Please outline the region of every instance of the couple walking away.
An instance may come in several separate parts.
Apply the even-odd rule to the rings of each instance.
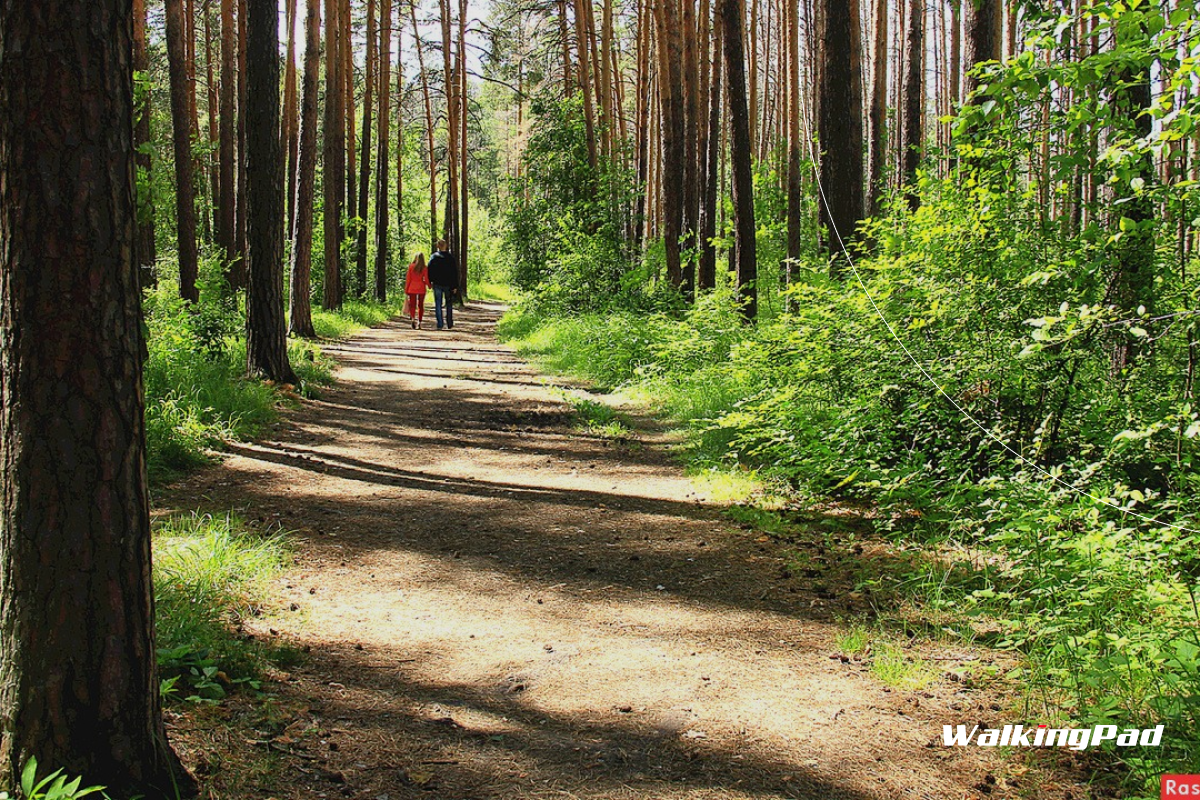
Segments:
[[[418,253],[416,257],[408,266],[405,284],[407,299],[407,312],[413,329],[420,329],[423,320],[426,289],[433,288],[437,329],[453,328],[453,296],[457,293],[458,277],[458,267],[456,257],[448,251],[446,240],[438,240],[437,249],[426,266],[424,253]],[[443,304],[446,310],[443,325]]]

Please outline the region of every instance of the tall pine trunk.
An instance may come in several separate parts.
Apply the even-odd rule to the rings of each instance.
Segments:
[[[294,229],[296,182],[297,178],[299,135],[297,70],[295,61],[296,53],[295,30],[298,12],[298,0],[287,0],[287,40],[285,64],[283,121],[281,132],[287,165],[287,181],[285,191],[285,201],[288,209],[285,229],[286,235],[290,238]]]
[[[665,0],[656,7],[656,27],[659,67],[660,122],[662,163],[660,172],[662,189],[661,208],[667,278],[672,286],[679,287],[682,282],[681,239],[683,221],[685,144],[684,140],[684,100],[682,94],[682,44],[676,0]]]
[[[320,25],[320,2],[306,2],[305,44],[304,69],[296,197],[293,205],[296,210],[291,261],[289,298],[290,302],[289,331],[293,335],[311,338],[316,336],[311,313],[311,260],[313,240],[315,187],[315,175],[317,159],[317,127],[321,38]]]
[[[247,286],[247,373],[280,382],[295,383],[296,378],[288,359],[283,299],[284,191],[286,167],[280,135],[280,76],[278,28],[279,0],[248,0],[248,105],[246,111],[247,138],[249,271]]]
[[[875,12],[873,50],[873,83],[870,113],[871,136],[870,155],[870,171],[868,183],[868,213],[875,215],[880,212],[887,190],[886,166],[888,143],[887,116],[889,0],[875,0]]]
[[[444,236],[450,248],[457,248],[457,233],[458,181],[457,177],[458,149],[457,140],[458,136],[457,103],[456,99],[458,83],[452,61],[451,13],[449,0],[439,0],[443,46],[443,81],[445,89],[447,117],[447,149],[446,156],[447,178],[447,188],[445,200]]]
[[[238,99],[237,130],[237,158],[236,235],[235,242],[238,258],[231,273],[233,278],[232,285],[236,290],[246,287],[248,265],[247,256],[247,210],[248,180],[246,154],[247,60],[246,0],[237,0],[237,95]]]
[[[144,347],[136,243],[133,81],[133,5],[127,0],[2,0],[0,8],[0,308],[0,585],[0,786],[15,787],[29,758],[107,787],[113,795],[177,796],[194,794],[196,788],[168,745],[161,714],[154,631],[142,368]],[[177,16],[171,28],[183,32]]]
[[[138,208],[137,261],[139,265],[143,287],[154,286],[157,280],[155,265],[157,254],[155,235],[155,209],[151,178],[152,162],[149,146],[151,139],[151,95],[147,76],[142,101],[136,110],[134,142],[137,169],[142,176],[138,182],[138,187],[144,187],[144,193],[139,189]],[[146,27],[147,17],[145,0],[134,0],[134,41],[133,70],[146,77],[149,69],[149,59]]]
[[[179,289],[181,298],[193,302],[198,301],[198,260],[196,236],[196,217],[194,197],[194,163],[192,154],[190,128],[190,106],[187,67],[187,29],[182,0],[166,0],[165,6],[176,186],[177,250],[179,265]]]
[[[728,89],[728,111],[730,126],[730,162],[732,169],[732,183],[735,227],[736,275],[743,316],[749,322],[757,317],[757,294],[756,231],[751,164],[753,143],[746,93],[742,20],[743,0],[718,0],[718,8],[722,19],[725,65]]]
[[[360,297],[367,296],[367,257],[369,201],[370,197],[369,186],[371,171],[373,109],[376,68],[376,0],[368,0],[367,9],[366,74],[364,94],[360,159],[358,209],[359,224],[357,230],[356,265],[357,291]]]
[[[722,121],[722,91],[723,27],[719,12],[714,18],[712,44],[712,73],[709,93],[709,108],[705,187],[700,228],[701,245],[697,281],[699,290],[713,289],[716,284],[716,249],[713,239],[716,234],[720,192],[719,167],[721,147]]]
[[[821,148],[820,179],[824,200],[821,204],[821,223],[827,230],[826,246],[833,258],[833,275],[840,275],[844,247],[848,247],[864,214],[864,189],[861,67],[858,0],[820,0],[819,30],[820,62],[818,133]]]
[[[789,286],[794,283],[797,263],[801,255],[803,218],[801,213],[802,195],[802,137],[801,130],[799,26],[799,0],[784,0],[787,4],[787,99],[788,103],[787,116],[787,248],[786,252],[787,262],[783,271]]]
[[[389,261],[389,199],[388,178],[389,172],[388,155],[389,149],[391,30],[392,13],[390,0],[380,0],[380,37],[379,66],[378,151],[376,157],[377,178],[376,211],[376,255],[374,268],[375,278],[375,298],[382,303],[387,299],[387,269]]]
[[[219,153],[218,164],[220,193],[216,228],[218,244],[222,249],[227,271],[226,280],[230,287],[238,287],[244,283],[241,276],[244,265],[239,262],[236,208],[237,184],[237,51],[234,12],[234,0],[221,0],[221,63]]]
[[[342,73],[343,60],[340,51],[340,0],[325,0],[326,24],[326,83],[325,92],[323,182],[324,194],[324,226],[325,274],[323,304],[326,309],[340,309],[342,302],[341,265],[341,248],[343,237],[342,217],[345,185],[344,115],[342,107],[344,100]]]
[[[459,0],[459,30],[458,47],[459,69],[459,121],[460,125],[459,146],[461,163],[460,176],[460,203],[461,211],[458,217],[458,245],[457,258],[459,274],[458,284],[460,301],[465,301],[468,287],[469,221],[468,162],[470,150],[468,143],[468,123],[469,119],[466,50],[466,27],[468,12],[468,0]]]
[[[924,33],[925,11],[924,0],[910,0],[908,20],[906,70],[904,79],[903,130],[901,145],[901,181],[905,186],[906,198],[910,209],[916,211],[920,201],[917,183],[917,172],[921,162],[924,135],[925,43]]]
[[[965,50],[964,57],[969,69],[988,61],[999,60],[1002,54],[1004,13],[1002,0],[963,0],[965,36]],[[966,75],[963,90],[967,97],[979,87],[979,78],[970,72]]]

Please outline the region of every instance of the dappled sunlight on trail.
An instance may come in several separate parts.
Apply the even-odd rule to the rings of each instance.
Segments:
[[[296,744],[310,754],[279,777],[275,796],[311,796],[313,775],[335,776],[320,788],[326,796],[476,798],[940,798],[969,796],[993,766],[988,753],[931,747],[962,687],[934,686],[920,693],[892,691],[837,658],[835,638],[843,628],[819,593],[791,578],[777,546],[724,520],[670,461],[665,440],[653,433],[617,441],[579,432],[560,394],[493,338],[499,307],[480,304],[461,311],[454,331],[415,330],[395,322],[329,348],[341,362],[338,387],[294,413],[260,443],[234,446],[224,464],[172,488],[169,502],[240,508],[295,532],[297,563],[280,586],[284,609],[257,624],[261,635],[276,634],[312,653],[281,689],[314,733]]]

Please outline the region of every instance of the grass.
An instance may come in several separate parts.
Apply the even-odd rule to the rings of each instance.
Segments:
[[[860,623],[852,623],[850,627],[839,633],[836,639],[837,648],[843,654],[847,656],[861,655],[867,652],[871,644],[871,635],[867,628]]]
[[[517,302],[518,296],[514,289],[506,284],[484,281],[469,281],[467,296],[472,300],[489,301],[508,303]]]
[[[314,309],[312,314],[314,327],[318,336],[323,339],[345,339],[366,328],[377,326],[403,313],[404,297],[399,297],[382,304],[374,302],[355,300],[346,300],[340,309],[333,311],[322,309]]]
[[[918,656],[906,655],[902,649],[890,641],[876,641],[873,651],[871,666],[871,674],[884,685],[899,689],[913,691],[921,689],[933,681],[936,676],[934,672],[926,662]]]
[[[287,539],[278,533],[263,534],[253,530],[232,514],[222,517],[195,514],[171,519],[157,526],[154,535],[154,576],[160,672],[167,695],[218,701],[234,686],[254,683],[268,663],[288,655],[239,631],[243,619],[261,614],[267,600],[269,581],[281,572],[288,558]]]
[[[886,686],[903,690],[913,691],[923,689],[936,679],[937,673],[926,661],[918,656],[909,654],[886,633],[879,630],[873,630],[861,622],[852,622],[838,634],[835,640],[838,651],[846,657],[863,659],[869,662],[871,675]]]
[[[630,438],[632,431],[627,422],[612,406],[592,399],[573,395],[568,393],[565,398],[572,408],[579,428],[590,435],[605,439],[622,440]]]
[[[276,418],[280,407],[295,399],[296,394],[310,398],[332,382],[333,363],[314,342],[298,339],[288,340],[289,359],[300,382],[293,388],[245,377],[246,352],[241,310],[216,299],[207,298],[193,307],[182,302],[174,286],[165,281],[146,296],[149,357],[145,367],[148,467],[152,482],[162,483],[211,461],[213,451],[225,442],[250,439]],[[320,336],[327,339],[346,338],[368,326],[377,325],[400,313],[401,301],[383,304],[351,300],[337,313],[314,309],[314,323]]]

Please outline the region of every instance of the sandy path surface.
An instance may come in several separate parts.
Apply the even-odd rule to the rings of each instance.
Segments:
[[[560,394],[494,338],[500,307],[479,303],[459,313],[454,331],[414,330],[397,321],[327,348],[340,362],[338,386],[293,412],[260,443],[235,446],[223,464],[187,479],[164,493],[169,508],[237,509],[295,531],[296,563],[279,587],[282,610],[256,623],[263,635],[278,635],[311,653],[279,689],[292,722],[267,745],[279,756],[260,796],[396,798],[935,798],[1051,796],[1049,786],[1000,768],[990,753],[940,746],[943,722],[1004,722],[1003,714],[961,684],[942,679],[918,693],[886,689],[861,666],[837,659],[835,607],[784,571],[783,552],[773,543],[726,520],[695,491],[654,434],[624,445],[577,432]]]

